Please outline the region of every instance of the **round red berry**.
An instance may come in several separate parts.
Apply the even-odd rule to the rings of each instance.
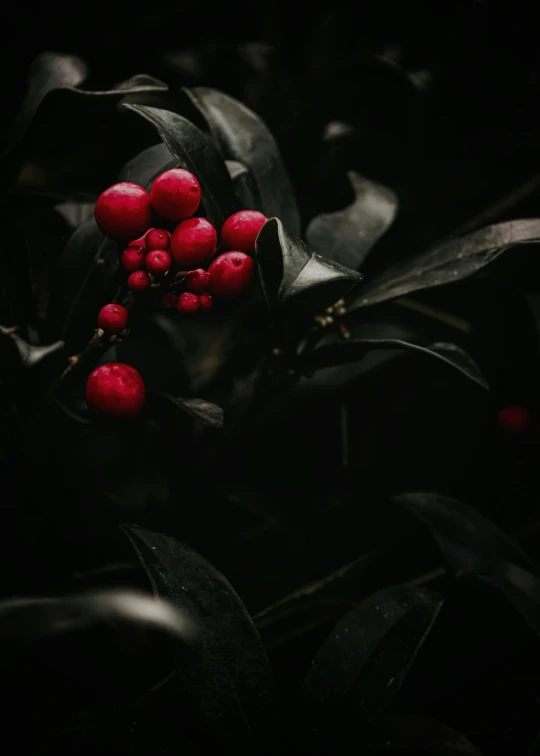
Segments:
[[[217,234],[215,229],[209,221],[203,218],[191,218],[184,221],[177,226],[171,238],[170,252],[176,263],[185,270],[190,270],[207,265],[215,252],[217,245]]]
[[[497,422],[500,428],[508,432],[515,433],[521,433],[531,428],[533,424],[533,420],[528,409],[521,406],[509,406],[499,410],[497,417]]]
[[[109,334],[118,334],[125,330],[128,319],[128,312],[126,308],[121,305],[112,303],[104,306],[100,311],[98,315],[98,326],[104,331]]]
[[[190,271],[185,275],[185,282],[188,290],[192,292],[199,293],[208,289],[210,280],[210,276],[208,272],[201,268]]]
[[[252,258],[240,251],[231,251],[219,255],[212,263],[209,268],[210,280],[210,290],[213,295],[223,299],[232,299],[244,292],[252,283],[254,276],[254,264]]]
[[[180,295],[178,299],[177,306],[177,311],[184,313],[193,313],[199,310],[200,303],[199,302],[199,297],[195,294],[189,292],[185,292]]]
[[[151,283],[150,277],[146,271],[135,271],[130,274],[127,279],[128,287],[133,291],[141,291],[149,287]]]
[[[207,311],[213,308],[213,303],[211,295],[207,293],[203,293],[199,295],[199,306],[202,311]]]
[[[156,249],[149,252],[148,253],[145,259],[145,265],[148,272],[155,275],[167,272],[171,266],[171,256],[164,250],[160,249]]]
[[[166,219],[174,221],[180,221],[190,217],[197,211],[200,203],[201,194],[199,182],[195,176],[187,170],[176,168],[164,172],[154,180],[150,194],[150,202],[156,213]]]
[[[254,252],[256,239],[262,227],[266,222],[267,218],[263,213],[251,210],[242,210],[231,215],[225,222],[222,228],[221,237],[223,244],[230,249],[242,251],[246,253],[250,253]]]
[[[86,400],[88,408],[97,413],[109,416],[124,417],[136,415],[141,411],[145,400],[145,387],[141,376],[137,370],[127,364],[113,362],[100,365],[90,374],[86,384]]]
[[[175,294],[171,292],[167,292],[162,298],[162,302],[165,306],[170,307],[176,307],[178,298]]]
[[[95,208],[95,219],[102,232],[107,236],[112,238],[126,241],[142,234],[148,229],[151,221],[151,211],[150,198],[145,189],[137,184],[129,182],[123,182],[114,185],[104,191],[98,198]]]
[[[145,250],[139,246],[130,246],[121,254],[121,262],[125,270],[131,272],[143,269],[145,261]]]
[[[162,229],[152,228],[145,234],[145,245],[148,250],[155,250],[157,249],[168,250],[170,243],[170,233],[166,230]]]

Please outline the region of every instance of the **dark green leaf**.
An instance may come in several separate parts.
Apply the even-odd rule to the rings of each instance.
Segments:
[[[210,140],[193,124],[181,116],[166,110],[130,104],[124,105],[150,122],[156,129],[160,137],[177,160],[179,166],[192,172],[198,179],[201,186],[202,201],[209,220],[219,232],[226,218],[237,209],[232,183],[223,159]]]
[[[377,724],[378,736],[370,744],[377,754],[389,751],[398,751],[403,750],[420,754],[433,754],[437,756],[481,756],[480,751],[465,737],[443,723],[429,717],[406,714],[392,714],[383,716]]]
[[[223,409],[207,400],[194,398],[181,398],[172,396],[168,394],[162,395],[177,407],[199,421],[204,425],[220,429],[223,425]]]
[[[450,497],[428,492],[411,492],[395,497],[394,501],[405,508],[429,527],[441,551],[444,558],[452,569],[460,573],[475,573],[492,574],[504,560],[527,568],[531,566],[530,561],[519,545],[481,514],[469,506]]]
[[[300,219],[291,183],[282,162],[278,148],[268,128],[258,116],[244,105],[231,97],[219,91],[203,87],[184,90],[191,101],[203,115],[220,150],[225,159],[237,161],[246,166],[253,177],[257,188],[257,204],[250,209],[260,210],[269,217],[277,216],[292,235],[300,235]]]
[[[36,346],[30,344],[16,334],[12,328],[5,328],[0,325],[0,336],[11,341],[17,353],[20,365],[26,368],[31,368],[38,364],[51,355],[62,349],[64,345],[63,341],[58,341],[52,344],[45,346]]]
[[[195,627],[189,617],[168,603],[139,592],[130,590],[101,590],[78,595],[54,598],[27,598],[6,600],[0,604],[0,636],[4,643],[9,642],[9,650],[31,644],[41,639],[93,627],[98,624],[123,621],[155,628],[167,632],[190,645],[194,642],[196,635]]]
[[[197,627],[200,652],[181,662],[178,668],[179,682],[184,685],[203,724],[209,732],[234,748],[248,751],[252,748],[271,750],[275,734],[275,690],[268,659],[252,620],[237,594],[221,573],[190,547],[169,537],[125,524],[122,528],[132,543],[141,562],[151,581],[155,595],[169,599],[175,606],[190,617]]]
[[[387,230],[396,216],[398,204],[396,195],[389,189],[366,179],[356,172],[350,171],[348,177],[355,195],[355,201],[343,210],[317,216],[309,224],[306,233],[306,239],[311,246],[332,260],[353,269],[357,269],[361,265],[376,242]]]
[[[118,182],[134,182],[144,187],[149,191],[155,178],[161,173],[177,166],[177,161],[165,143],[160,143],[144,150],[126,164],[121,171],[118,177]]]
[[[356,283],[362,280],[363,275],[331,261],[315,253],[302,241],[290,235],[280,220],[272,217],[260,231],[256,245],[256,256],[265,297],[272,311],[280,304],[296,305],[307,314],[320,312],[340,299]]]
[[[97,312],[106,303],[107,295],[112,296],[111,287],[118,265],[118,246],[101,233],[93,217],[92,218],[75,230],[58,262],[56,287],[53,291],[49,310],[55,332],[60,333],[70,353],[87,343],[96,327]]]
[[[337,335],[332,343],[323,344],[305,356],[305,362],[309,369],[313,370],[360,361],[370,351],[376,349],[396,349],[411,350],[442,361],[485,389],[490,388],[473,359],[462,349],[454,344],[441,342],[425,345],[414,343],[399,339],[381,338],[344,339]]]
[[[505,561],[497,565],[492,571],[490,576],[494,584],[502,591],[531,628],[540,636],[540,580],[530,572],[510,562]]]
[[[361,294],[350,307],[364,307],[405,296],[412,292],[456,282],[471,276],[494,261],[505,251],[521,244],[539,243],[540,239],[540,219],[526,219],[506,222],[489,226],[463,237],[442,244],[413,259],[388,270],[365,285]]]
[[[375,715],[385,708],[401,686],[419,651],[434,623],[442,605],[442,598],[436,594],[398,586],[381,590],[366,599],[355,609],[344,616],[320,650],[310,668],[305,683],[306,700],[314,707],[313,724],[316,734],[319,722],[327,716],[332,720],[337,715],[354,714]]]
[[[258,205],[257,194],[257,187],[252,175],[246,166],[236,161],[232,161],[226,160],[226,165],[233,182],[235,193],[239,204],[242,208],[249,209],[256,209]]]

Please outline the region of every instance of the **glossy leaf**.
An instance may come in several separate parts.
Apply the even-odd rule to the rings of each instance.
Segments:
[[[131,542],[142,565],[150,578],[155,595],[169,599],[175,606],[190,617],[196,625],[199,638],[200,653],[180,662],[177,670],[180,682],[190,697],[204,727],[213,735],[237,749],[254,748],[254,738],[263,738],[256,747],[271,750],[275,732],[275,690],[268,659],[252,620],[237,594],[221,573],[189,546],[172,538],[131,525],[122,525],[123,530]]]
[[[219,231],[227,217],[237,209],[232,183],[223,159],[211,141],[193,124],[181,116],[169,111],[127,103],[125,107],[135,112],[150,122],[156,129],[160,137],[176,159],[179,166],[188,170],[195,174],[201,186],[202,200],[208,219]]]
[[[110,291],[114,276],[118,268],[118,246],[101,233],[94,219],[93,217],[75,230],[58,262],[56,286],[52,293],[50,308],[51,317],[56,330],[66,343],[67,349],[71,352],[87,343],[96,327],[96,318],[101,306],[106,303],[107,293],[111,296],[115,293]]]
[[[21,366],[27,368],[31,368],[38,364],[51,355],[62,349],[64,345],[63,341],[58,341],[52,344],[44,346],[38,346],[29,344],[23,339],[11,328],[5,328],[0,325],[0,337],[3,339],[8,339],[14,347],[18,356],[18,360]]]
[[[35,643],[41,639],[93,627],[99,624],[123,621],[145,626],[166,632],[191,645],[196,639],[195,627],[190,618],[166,602],[159,600],[140,592],[131,590],[101,590],[71,596],[48,598],[32,598],[10,599],[0,602],[0,636],[4,643],[9,643],[9,649]]]
[[[183,90],[206,119],[212,135],[225,159],[237,161],[245,165],[253,176],[257,190],[257,205],[252,208],[264,212],[267,217],[278,217],[289,233],[298,236],[300,232],[300,218],[291,183],[282,162],[278,148],[272,135],[265,124],[255,113],[233,98],[219,91],[204,87]]]
[[[356,198],[351,205],[342,210],[317,216],[310,223],[306,231],[306,239],[312,247],[332,260],[353,269],[357,269],[364,261],[374,245],[391,225],[397,213],[398,203],[396,195],[389,189],[365,178],[352,170],[347,175]]]
[[[257,187],[252,175],[246,166],[239,162],[226,160],[226,165],[234,185],[234,190],[239,204],[242,208],[249,209],[256,209],[258,205],[257,194]]]
[[[505,222],[489,226],[463,237],[449,241],[395,267],[388,270],[365,285],[360,296],[351,305],[350,309],[368,306],[405,296],[414,292],[460,281],[473,275],[494,261],[505,251],[519,245],[540,242],[540,218]]]
[[[440,360],[458,371],[463,375],[485,389],[489,387],[479,368],[470,356],[462,349],[455,344],[440,342],[424,345],[406,341],[401,339],[377,338],[344,339],[338,335],[332,344],[324,344],[316,348],[305,357],[305,363],[309,369],[313,370],[360,361],[369,351],[377,349],[390,350],[394,349],[412,351]]]
[[[124,181],[138,183],[149,191],[155,178],[161,173],[177,166],[177,161],[165,143],[160,143],[144,150],[126,164],[121,171],[118,177],[119,183]]]
[[[223,425],[223,409],[215,404],[203,399],[191,398],[181,398],[172,396],[169,394],[162,394],[165,398],[177,407],[199,421],[204,425],[220,429]]]
[[[371,596],[342,618],[318,653],[310,668],[305,683],[306,700],[314,706],[313,723],[316,731],[319,717],[333,717],[340,713],[375,715],[385,708],[400,688],[420,649],[435,621],[442,605],[442,598],[436,594],[397,586],[381,590]]]
[[[260,231],[256,244],[256,256],[259,268],[264,295],[271,310],[275,310],[278,305],[297,305],[306,314],[320,312],[340,299],[353,285],[362,280],[363,276],[359,273],[344,267],[315,253],[302,241],[290,235],[280,220],[272,217]]]
[[[444,558],[452,569],[459,572],[484,572],[489,575],[502,561],[508,561],[524,567],[531,567],[530,561],[519,545],[481,514],[469,506],[450,497],[428,492],[411,492],[395,497],[394,501],[405,508],[429,527],[441,551]]]
[[[480,751],[464,736],[441,722],[426,716],[406,714],[393,714],[383,716],[377,724],[377,729],[380,733],[378,738],[374,739],[370,744],[376,754],[405,750],[420,754],[432,754],[436,756],[481,756]]]

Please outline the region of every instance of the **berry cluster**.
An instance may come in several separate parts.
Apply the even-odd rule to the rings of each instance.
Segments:
[[[162,298],[163,305],[185,313],[210,310],[213,306],[213,297],[220,300],[234,299],[248,289],[254,279],[254,264],[251,255],[254,251],[256,238],[267,219],[262,213],[250,210],[239,211],[228,218],[221,229],[221,247],[227,250],[216,255],[219,235],[213,225],[204,217],[193,217],[200,207],[201,193],[199,182],[193,174],[183,169],[171,169],[161,174],[154,180],[150,193],[135,183],[125,182],[116,184],[105,190],[98,198],[95,209],[96,223],[106,236],[128,245],[121,254],[121,263],[127,274],[127,285],[134,292],[145,290],[152,285],[168,287]],[[86,387],[87,407],[99,414],[111,416],[131,416],[139,413],[145,401],[145,387],[138,370],[122,363],[106,363],[97,367],[89,376]],[[123,305],[112,303],[104,306],[98,314],[98,326],[105,334],[114,337],[125,332],[128,320],[128,311]]]
[[[163,297],[163,305],[175,308],[183,314],[212,309],[213,299],[230,300],[242,294],[250,285],[254,277],[253,253],[257,236],[266,219],[262,213],[250,210],[237,212],[228,218],[221,229],[221,245],[228,250],[215,256],[218,245],[218,234],[213,225],[204,217],[191,217],[199,210],[201,195],[199,182],[193,174],[183,169],[171,169],[161,174],[154,180],[150,193],[137,184],[126,182],[113,185],[101,194],[96,205],[95,216],[100,229],[108,236],[118,241],[128,241],[128,245],[121,255],[121,263],[128,274],[127,283],[132,292],[142,291],[154,283],[164,285],[169,282],[169,289]],[[150,226],[154,215],[165,221],[162,225],[177,224],[170,230]],[[179,285],[184,291],[178,294],[174,289]]]

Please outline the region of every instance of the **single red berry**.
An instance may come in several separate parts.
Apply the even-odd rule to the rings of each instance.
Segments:
[[[201,194],[199,182],[195,176],[187,170],[176,168],[166,171],[158,176],[153,183],[150,194],[151,205],[157,214],[169,220],[180,221],[190,217],[197,211],[200,203]]]
[[[130,246],[121,254],[121,262],[125,270],[131,272],[143,269],[145,261],[145,250],[139,246]]]
[[[215,252],[217,245],[217,234],[215,229],[209,221],[203,218],[191,218],[180,223],[176,228],[171,237],[170,253],[177,264],[184,270],[190,270],[207,265]]]
[[[98,315],[98,326],[104,331],[109,334],[118,334],[125,330],[128,319],[128,312],[126,308],[121,305],[112,303],[104,306],[100,311]]]
[[[86,400],[88,408],[97,413],[113,417],[137,415],[142,409],[145,399],[145,387],[141,376],[135,368],[122,363],[111,362],[100,365],[90,374],[86,384]]]
[[[255,249],[255,245],[256,239],[263,225],[266,223],[267,219],[263,213],[251,210],[242,210],[231,215],[225,222],[221,231],[221,239],[224,245],[230,249],[242,251],[246,253],[253,253]]]
[[[166,230],[162,229],[152,228],[145,234],[145,245],[148,250],[154,250],[159,249],[168,250],[170,245],[170,233]]]
[[[202,311],[207,311],[213,308],[213,303],[211,295],[205,292],[199,295],[199,306]]]
[[[165,306],[170,307],[176,307],[178,298],[174,293],[170,292],[167,292],[163,297],[162,302]]]
[[[251,257],[240,251],[231,251],[219,255],[212,263],[209,268],[210,280],[210,290],[213,295],[223,299],[232,299],[244,292],[252,283],[254,276],[254,263]]]
[[[509,406],[499,410],[497,417],[497,423],[502,430],[513,433],[521,433],[531,428],[533,424],[531,414],[527,408],[520,406]]]
[[[171,256],[164,250],[160,249],[156,249],[149,252],[148,253],[145,259],[145,265],[148,272],[155,275],[167,272],[171,266]]]
[[[210,278],[209,273],[201,268],[190,271],[185,275],[185,282],[188,290],[197,293],[202,292],[208,289]]]
[[[140,270],[131,273],[128,277],[127,282],[129,288],[133,291],[141,291],[149,287],[151,283],[150,277],[146,271],[140,271]]]
[[[137,184],[129,182],[123,182],[114,185],[105,190],[98,198],[95,208],[95,219],[102,232],[107,236],[112,238],[126,241],[142,234],[148,229],[151,221],[151,211],[150,198],[145,189]]]
[[[193,313],[199,310],[199,297],[195,294],[189,292],[185,292],[180,295],[177,302],[177,311],[184,313]]]

